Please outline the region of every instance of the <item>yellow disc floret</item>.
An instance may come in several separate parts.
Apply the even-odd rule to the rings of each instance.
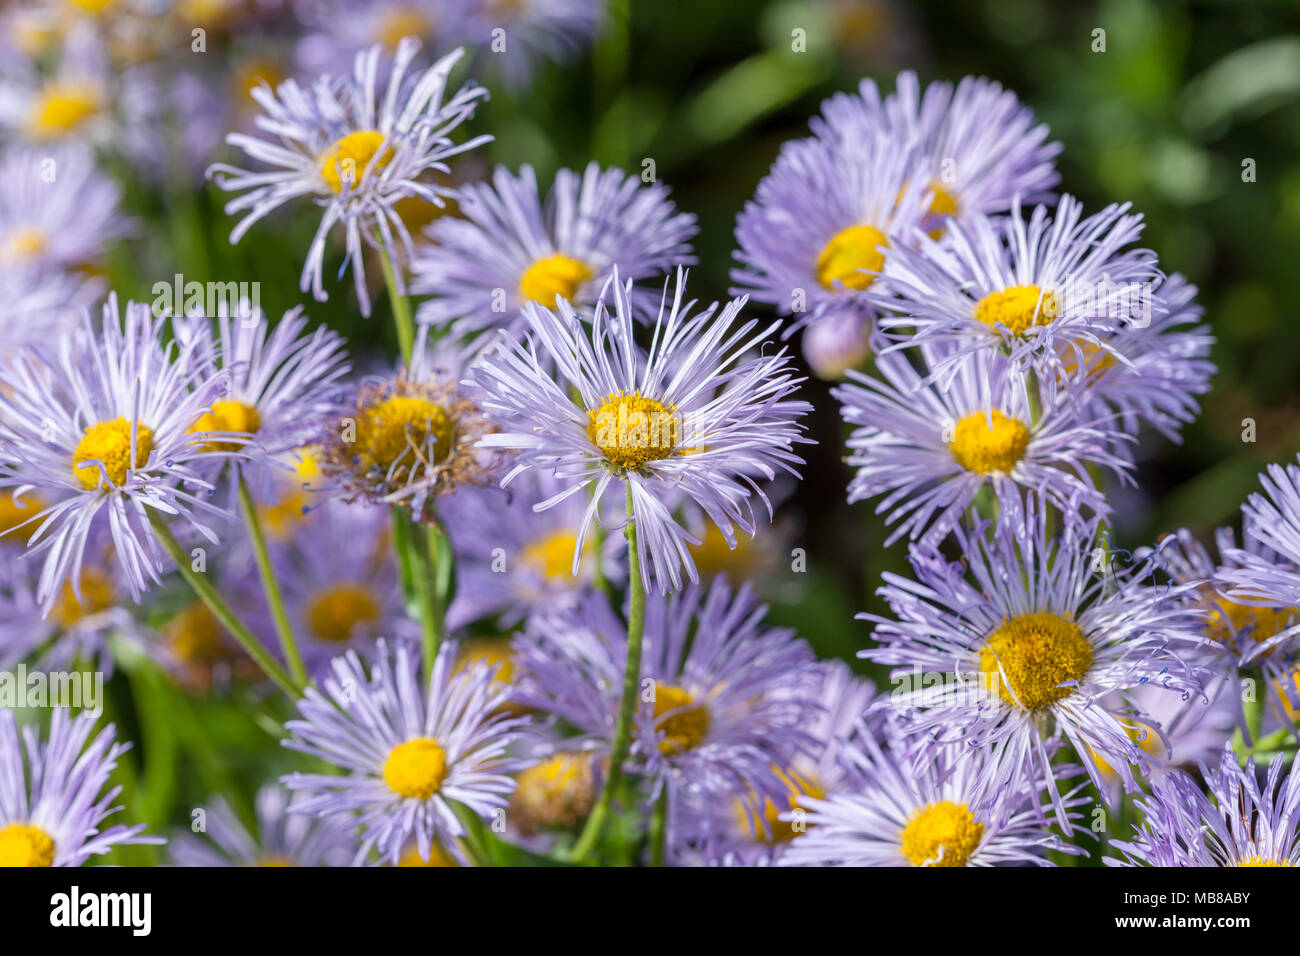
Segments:
[[[351,133],[334,142],[320,158],[320,172],[334,193],[342,193],[345,185],[352,189],[362,180],[368,169],[375,174],[388,165],[393,156],[391,145],[378,155],[385,141],[385,135],[375,130],[364,130]]]
[[[991,414],[981,411],[964,416],[955,426],[950,448],[954,458],[963,468],[980,474],[1007,473],[1023,458],[1032,437],[1030,429],[1022,422],[994,409]]]
[[[115,590],[108,574],[96,568],[84,567],[79,578],[81,597],[77,597],[71,581],[65,582],[50,614],[53,619],[66,629],[86,618],[109,609],[115,605]]]
[[[984,825],[976,819],[967,806],[949,801],[942,801],[927,806],[916,813],[901,833],[902,853],[914,866],[953,867],[965,866],[978,847],[984,832]]]
[[[307,616],[308,626],[314,636],[321,640],[334,643],[346,642],[354,636],[360,627],[377,622],[380,617],[380,607],[365,587],[347,584],[338,584],[318,590],[308,603]]]
[[[668,755],[691,749],[702,743],[709,730],[710,718],[708,709],[702,704],[696,703],[694,697],[686,690],[677,686],[656,682],[655,686],[654,713],[655,727],[665,735],[658,745],[661,752]]]
[[[213,403],[210,411],[204,412],[190,429],[191,433],[213,431],[243,433],[250,435],[256,434],[261,426],[260,414],[255,407],[239,401],[231,400],[221,400]],[[223,440],[212,440],[201,443],[205,451],[238,451],[243,445],[239,442]]]
[[[431,465],[440,464],[449,456],[453,438],[452,419],[444,408],[424,398],[408,395],[393,395],[364,410],[357,423],[356,436],[361,455],[362,470],[378,469],[386,473],[398,466],[407,470],[420,462]],[[433,460],[425,461],[431,455]]]
[[[1261,856],[1256,855],[1242,858],[1237,864],[1238,867],[1290,867],[1292,864],[1286,861],[1280,861]]]
[[[571,828],[587,817],[594,803],[595,791],[590,754],[559,752],[521,771],[517,779],[517,788],[512,800],[512,809],[527,833],[542,827]]]
[[[94,490],[100,486],[101,472],[112,485],[121,487],[126,482],[128,470],[146,465],[153,448],[153,432],[146,426],[138,422],[134,428],[126,418],[120,417],[110,421],[99,422],[88,427],[74,451],[73,460],[74,472],[85,489]],[[131,455],[133,430],[135,443],[135,455]]]
[[[825,799],[825,792],[815,779],[808,775],[791,770],[787,771],[775,766],[771,769],[784,784],[788,795],[783,805],[779,805],[770,798],[764,798],[762,814],[767,828],[761,827],[744,804],[738,800],[738,810],[743,826],[754,840],[769,843],[781,843],[790,841],[804,830],[793,821],[780,820],[781,813],[804,810],[802,802],[806,798]]]
[[[34,825],[17,823],[11,823],[0,830],[0,868],[17,867],[49,867],[53,865],[55,854],[54,841],[43,831]]]
[[[548,580],[564,581],[573,578],[572,570],[573,560],[576,549],[577,535],[571,531],[561,530],[544,536],[528,544],[522,551],[522,563]],[[585,561],[587,557],[585,546],[581,561]]]
[[[1060,686],[1065,683],[1081,681],[1093,661],[1093,650],[1082,630],[1072,621],[1053,613],[1029,613],[1007,619],[990,637],[980,652],[980,670],[997,683],[999,695],[1007,703],[1032,711],[1048,706],[1076,692],[1077,686]]]
[[[879,272],[883,267],[885,256],[877,247],[888,245],[887,238],[881,231],[870,225],[856,225],[840,231],[827,242],[818,257],[816,265],[817,280],[827,289],[835,292],[837,279],[846,289],[863,290],[869,287],[876,278],[870,272]]]
[[[74,85],[54,84],[44,89],[37,97],[30,116],[29,125],[32,134],[38,139],[53,139],[73,132],[85,122],[100,112],[102,105],[100,96],[92,89]]]
[[[417,738],[398,745],[392,750],[383,769],[383,778],[393,792],[403,797],[426,800],[439,791],[447,773],[446,752],[435,740],[428,738]]]
[[[974,309],[974,318],[993,329],[1003,326],[1014,335],[1020,336],[1033,326],[1046,324],[1058,314],[1060,307],[1059,297],[1053,292],[1042,290],[1038,285],[1019,285],[990,293],[976,303]]]
[[[610,394],[598,409],[588,411],[588,435],[610,464],[625,471],[636,471],[651,461],[661,460],[672,456],[681,438],[682,429],[674,410],[655,400],[636,394]]]
[[[527,268],[520,281],[520,294],[527,301],[535,302],[547,308],[555,308],[557,297],[572,302],[580,286],[594,276],[594,272],[584,263],[559,253],[536,261]]]

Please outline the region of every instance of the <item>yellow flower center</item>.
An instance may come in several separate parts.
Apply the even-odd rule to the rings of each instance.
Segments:
[[[594,276],[594,272],[584,263],[558,253],[534,262],[525,272],[520,281],[520,294],[527,301],[532,301],[548,308],[555,307],[557,298],[562,298],[572,303],[580,286]]]
[[[779,806],[769,798],[764,799],[763,814],[767,827],[766,832],[761,829],[743,804],[738,799],[737,804],[738,814],[752,839],[774,844],[788,842],[800,834],[801,830],[796,828],[794,821],[783,821],[779,818],[781,813],[803,809],[801,801],[807,797],[824,800],[825,792],[814,778],[795,772],[773,767],[774,771],[786,786],[788,796],[784,806]]]
[[[308,625],[313,635],[323,641],[341,643],[350,640],[362,625],[376,623],[380,618],[380,608],[367,589],[359,586],[343,584],[322,588],[311,598],[307,611]]]
[[[82,598],[77,598],[71,581],[65,582],[50,615],[65,629],[70,628],[85,618],[112,608],[115,603],[115,593],[112,582],[106,573],[96,568],[84,567],[79,579]]]
[[[388,48],[395,48],[404,37],[413,36],[423,39],[431,37],[434,31],[433,25],[428,18],[415,8],[403,5],[390,8],[384,13],[376,31],[376,40]]]
[[[567,580],[573,577],[571,570],[577,537],[574,533],[567,531],[557,531],[532,542],[524,548],[522,555],[522,563],[533,569],[547,580]],[[581,561],[586,562],[588,556],[585,546]]]
[[[172,652],[180,659],[188,663],[203,664],[212,663],[225,657],[227,649],[223,641],[223,631],[214,614],[200,601],[196,601],[174,616],[164,627],[164,632]]]
[[[624,471],[636,471],[651,461],[666,459],[672,455],[681,437],[682,429],[675,410],[636,392],[630,395],[610,394],[599,409],[588,410],[589,422],[587,431],[590,438],[609,463]]]
[[[239,401],[231,400],[220,400],[212,404],[211,410],[203,413],[190,429],[190,433],[213,431],[244,433],[250,436],[257,433],[261,425],[260,414],[256,408]],[[239,442],[223,440],[212,440],[201,443],[204,450],[209,452],[224,451],[231,452],[239,450],[243,445]]]
[[[53,840],[39,828],[28,824],[12,823],[0,830],[0,868],[17,867],[49,867],[53,865],[55,854],[55,848]]]
[[[0,546],[10,543],[25,544],[35,531],[37,524],[30,525],[26,533],[8,534],[28,521],[42,509],[43,505],[32,495],[25,495],[21,503],[10,489],[0,490]]]
[[[964,417],[956,424],[950,449],[956,461],[965,469],[982,474],[1009,472],[1023,457],[1030,443],[1031,435],[1029,426],[994,409],[991,416],[982,411],[975,412]]]
[[[959,205],[954,195],[937,182],[931,182],[930,187],[933,193],[933,197],[928,210],[929,215],[933,217],[941,216],[946,217],[952,217],[958,213]]]
[[[864,290],[872,284],[876,277],[868,272],[861,271],[879,272],[883,267],[885,255],[878,247],[888,245],[887,238],[881,231],[870,225],[858,225],[844,229],[831,238],[818,256],[816,267],[817,280],[828,290],[835,291],[837,279],[847,289]]]
[[[153,449],[153,432],[140,422],[135,424],[135,456],[131,456],[133,424],[121,416],[114,420],[99,422],[88,427],[74,451],[73,459],[74,471],[84,488],[94,490],[100,486],[101,472],[113,486],[121,486],[126,483],[128,471],[145,465]]]
[[[399,858],[398,867],[455,867],[460,865],[436,842],[431,845],[429,860],[423,860],[419,855],[418,848],[414,846],[407,848]]]
[[[1286,861],[1280,861],[1256,855],[1243,858],[1236,864],[1240,867],[1291,867],[1290,863]]]
[[[383,778],[393,792],[403,797],[426,800],[439,791],[447,773],[445,750],[434,740],[429,738],[417,738],[398,745],[390,754],[383,769]]]
[[[409,469],[416,461],[432,465],[441,464],[450,454],[453,436],[453,425],[450,417],[444,408],[424,398],[404,395],[394,395],[365,410],[357,423],[357,441],[361,451],[361,468],[366,471],[377,468],[388,474],[397,464]],[[432,439],[432,461],[425,461]]]
[[[1227,647],[1236,647],[1239,637],[1252,639],[1257,643],[1265,642],[1293,624],[1300,613],[1300,609],[1292,607],[1269,607],[1240,604],[1221,596],[1209,585],[1204,585],[1201,594],[1201,602],[1208,612],[1207,635],[1216,642]]]
[[[72,85],[54,84],[43,90],[35,101],[29,122],[30,130],[37,138],[50,139],[72,132],[101,110],[101,99],[94,90]]]
[[[1115,355],[1096,344],[1085,341],[1077,341],[1061,347],[1058,352],[1061,362],[1058,380],[1073,380],[1079,377],[1081,372],[1084,380],[1095,382],[1116,364]]]
[[[1054,292],[1041,290],[1038,285],[1020,285],[990,293],[974,305],[974,318],[994,330],[1000,325],[1019,337],[1032,327],[1046,324],[1056,317],[1060,308],[1059,298]]]
[[[255,866],[261,868],[282,868],[295,867],[297,864],[287,857],[279,856],[274,856],[270,857],[266,857],[257,862]]]
[[[47,238],[40,230],[29,228],[17,230],[8,237],[5,246],[11,256],[18,258],[34,258],[44,251],[47,245]]]
[[[1005,620],[980,651],[980,670],[996,680],[999,694],[1005,702],[1031,711],[1046,707],[1074,693],[1076,686],[1060,686],[1066,681],[1081,681],[1092,662],[1093,651],[1081,629],[1071,621],[1052,613],[1028,613]]]
[[[949,867],[964,867],[978,847],[984,831],[984,825],[976,820],[967,806],[946,801],[927,805],[914,815],[901,834],[903,855],[915,866]]]
[[[480,661],[497,667],[495,680],[504,684],[509,684],[513,678],[514,660],[509,638],[505,637],[476,637],[461,642],[455,670],[458,674]]]
[[[520,814],[522,823],[530,830],[540,827],[572,828],[589,814],[594,802],[595,792],[590,755],[578,753],[560,752],[519,772],[517,787],[512,803],[513,809]]]
[[[342,193],[345,185],[354,186],[360,182],[369,167],[372,172],[377,173],[388,165],[393,155],[391,144],[376,158],[385,141],[384,134],[374,130],[362,130],[345,135],[330,146],[320,160],[320,172],[334,193]]]
[[[103,13],[116,4],[119,0],[69,0],[69,4],[73,7],[85,13],[92,14],[96,14]]]
[[[710,717],[707,708],[702,704],[695,703],[694,697],[683,688],[656,682],[653,714],[656,728],[665,734],[659,745],[660,752],[669,755],[691,749],[702,743],[709,729]]]

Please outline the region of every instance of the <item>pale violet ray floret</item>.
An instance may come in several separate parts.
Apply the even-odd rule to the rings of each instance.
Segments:
[[[1300,606],[1300,465],[1272,463],[1260,476],[1263,492],[1252,492],[1242,510],[1245,536],[1261,547],[1234,552],[1230,554],[1241,566],[1224,570],[1219,577],[1229,588],[1229,597],[1261,605]]]

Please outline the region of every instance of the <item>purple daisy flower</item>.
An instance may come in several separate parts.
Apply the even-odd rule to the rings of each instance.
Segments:
[[[1088,417],[1052,380],[1028,378],[1018,373],[1008,357],[992,348],[966,354],[953,364],[949,383],[940,387],[900,351],[879,355],[875,366],[880,378],[851,373],[852,382],[833,388],[845,421],[857,426],[848,440],[849,464],[858,468],[848,488],[849,502],[882,496],[875,510],[897,527],[885,544],[904,536],[931,542],[939,540],[961,519],[983,488],[990,487],[1006,520],[1020,512],[1022,497],[1036,497],[1065,511],[1083,508],[1103,516],[1109,509],[1087,466],[1104,466],[1126,480],[1131,463],[1114,452],[1117,432],[1106,418]],[[923,346],[915,351],[931,368],[943,359],[944,351]]]
[[[110,723],[90,740],[96,721],[84,715],[74,717],[66,708],[54,708],[47,738],[43,743],[35,727],[24,727],[20,746],[17,722],[13,711],[0,709],[0,867],[80,866],[91,856],[102,854],[121,844],[164,843],[162,838],[141,836],[144,825],[115,825],[101,830],[101,824],[121,807],[110,806],[121,790],[120,785],[104,790],[118,759],[131,745],[115,742],[115,729]]]
[[[848,866],[938,866],[1052,865],[1044,858],[1047,850],[1083,854],[1047,830],[1043,808],[1039,804],[1043,783],[1024,780],[1023,767],[995,749],[965,749],[932,744],[913,754],[894,746],[883,748],[866,729],[843,749],[841,757],[857,786],[825,798],[802,797],[801,809],[782,814],[782,819],[799,819],[807,826],[780,858],[781,865]],[[1073,793],[1063,801],[1071,807],[1087,800]]]
[[[414,838],[420,859],[429,860],[435,840],[467,862],[455,838],[467,832],[452,807],[457,804],[484,818],[503,811],[516,784],[509,775],[519,764],[508,752],[526,722],[505,712],[506,688],[494,679],[494,668],[482,663],[453,674],[456,647],[449,641],[440,649],[427,688],[422,687],[420,656],[401,644],[392,648],[380,640],[366,668],[354,650],[334,660],[320,690],[309,686],[299,706],[300,717],[285,724],[291,736],[285,745],[349,771],[347,776],[293,773],[282,779],[288,789],[304,795],[291,812],[354,819],[362,830],[358,864],[375,848],[384,862],[397,863],[410,838]]]
[[[1264,493],[1252,492],[1243,508],[1244,532],[1250,547],[1225,553],[1239,566],[1224,568],[1219,579],[1229,588],[1228,597],[1264,606],[1293,608],[1300,605],[1300,466],[1271,464],[1260,477]]]
[[[1152,781],[1152,794],[1139,798],[1137,804],[1144,817],[1131,841],[1114,843],[1126,860],[1106,859],[1108,865],[1171,867],[1300,867],[1300,774],[1291,771],[1283,780],[1286,758],[1280,753],[1270,761],[1262,787],[1252,759],[1241,766],[1230,744],[1224,747],[1218,768],[1200,765],[1208,795],[1186,774],[1180,771]]]
[[[661,275],[675,266],[694,263],[689,242],[697,231],[695,216],[677,211],[665,185],[649,184],[619,169],[602,169],[594,161],[581,173],[561,168],[543,206],[533,168],[525,165],[517,176],[498,166],[491,183],[465,185],[456,192],[460,216],[438,218],[427,230],[432,241],[413,263],[413,292],[432,295],[418,307],[417,321],[440,328],[452,323],[471,332],[498,327],[518,327],[521,307],[530,302],[553,310],[559,297],[587,316],[616,266],[624,279],[637,281]],[[632,298],[639,318],[648,319],[656,314],[659,296],[650,288],[636,290]]]
[[[315,819],[291,812],[286,792],[279,785],[269,784],[258,790],[255,803],[256,834],[250,833],[223,798],[217,796],[206,809],[203,831],[178,833],[169,843],[170,854],[176,865],[194,867],[225,867],[236,866],[281,867],[347,866],[354,854],[357,841],[354,828],[338,818]]]
[[[1137,786],[1133,768],[1146,774],[1155,764],[1138,741],[1156,723],[1131,702],[1131,691],[1154,684],[1179,697],[1199,693],[1204,679],[1202,614],[1182,601],[1197,585],[1148,586],[1151,567],[1115,568],[1096,542],[1096,525],[1066,516],[1061,534],[1049,537],[1046,511],[1029,506],[1021,523],[953,530],[961,564],[951,563],[934,547],[915,546],[910,555],[915,580],[887,573],[880,594],[889,602],[895,618],[859,615],[874,624],[877,647],[860,654],[895,669],[896,690],[890,701],[913,734],[1008,751],[1010,761],[1047,780],[1059,812],[1062,808],[1050,759],[1060,739],[1070,742],[1099,791],[1104,784],[1098,762],[1108,763],[1129,792]],[[924,675],[955,675],[955,679],[928,682]]]
[[[792,447],[805,440],[798,420],[811,406],[791,398],[801,381],[784,350],[747,356],[764,344],[776,325],[755,331],[755,320],[739,321],[744,298],[729,302],[718,315],[716,303],[692,316],[693,301],[684,303],[685,273],[679,269],[672,301],[664,294],[648,354],[636,345],[630,282],[624,286],[616,270],[597,304],[590,330],[565,300],[558,300],[558,313],[532,304],[525,309],[532,331],[523,341],[507,337],[470,372],[483,394],[481,406],[501,427],[480,442],[485,447],[519,451],[518,463],[502,480],[503,487],[530,468],[552,472],[565,488],[534,508],[543,511],[590,487],[591,495],[575,544],[572,569],[578,571],[590,526],[612,484],[626,485],[628,516],[635,514],[638,550],[644,586],[666,592],[698,579],[688,545],[700,543],[674,516],[670,507],[679,495],[690,498],[711,517],[731,548],[736,545],[735,526],[752,535],[756,528],[751,499],[756,494],[772,510],[757,480],[793,470],[802,462]],[[614,312],[606,310],[606,295],[613,298]]]

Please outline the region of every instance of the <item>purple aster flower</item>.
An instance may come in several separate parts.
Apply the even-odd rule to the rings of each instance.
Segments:
[[[888,294],[895,250],[912,243],[932,193],[916,154],[880,139],[869,140],[857,151],[836,151],[817,139],[789,141],[737,219],[738,268],[732,270],[733,294],[748,293],[757,301],[774,305],[779,313],[798,319],[787,326],[786,335],[806,324],[833,323],[836,341],[853,343],[856,350],[867,337],[875,309],[864,294],[869,290]],[[817,350],[808,355],[829,372],[851,363],[841,348],[832,352],[832,361],[826,364]]]
[[[1253,492],[1243,507],[1243,524],[1249,548],[1226,553],[1239,566],[1226,568],[1220,574],[1220,581],[1229,588],[1228,597],[1263,606],[1295,608],[1300,605],[1300,466],[1271,464],[1260,476],[1263,493]]]
[[[946,363],[956,363],[969,352],[1001,348],[1019,369],[1033,368],[1051,377],[1065,377],[1068,350],[1090,348],[1118,355],[1111,336],[1127,325],[1150,325],[1155,308],[1165,305],[1152,294],[1160,275],[1155,254],[1146,249],[1125,249],[1142,234],[1141,215],[1128,215],[1129,204],[1112,205],[1085,220],[1080,202],[1066,195],[1053,212],[1040,205],[1024,220],[1019,200],[1013,203],[1011,217],[966,216],[949,223],[941,242],[921,235],[919,249],[899,249],[886,297],[870,289],[867,296],[883,309],[898,313],[881,317],[879,325],[886,337],[904,346],[919,341],[950,345],[943,355]]]
[[[688,242],[697,231],[694,215],[678,212],[665,185],[647,184],[619,169],[602,169],[593,161],[581,174],[564,168],[557,173],[552,191],[543,205],[533,168],[524,165],[517,177],[498,166],[491,183],[465,185],[456,192],[460,216],[438,218],[427,230],[432,241],[413,263],[413,292],[432,296],[420,305],[417,316],[421,323],[441,327],[453,322],[471,331],[499,327],[518,327],[521,307],[530,302],[553,310],[559,297],[587,316],[616,266],[625,280],[640,280],[660,275],[677,265],[694,263]],[[659,296],[650,288],[636,290],[632,298],[638,317],[648,319],[656,314]]]
[[[117,845],[166,842],[160,838],[140,836],[145,825],[116,825],[101,829],[101,824],[121,807],[110,806],[121,790],[120,785],[104,790],[118,759],[130,746],[115,742],[115,729],[110,723],[90,740],[96,721],[86,715],[74,716],[65,708],[53,708],[48,736],[43,743],[35,727],[24,727],[21,747],[16,719],[12,710],[0,710],[0,867],[81,866],[89,857],[107,852]]]
[[[269,784],[259,790],[255,802],[256,834],[250,833],[223,798],[215,797],[205,811],[203,837],[190,832],[179,833],[170,841],[169,850],[173,861],[179,866],[202,867],[256,866],[261,867],[295,866],[299,867],[346,866],[355,853],[357,840],[354,829],[339,818],[315,819],[291,812],[286,792],[279,785]]]
[[[482,0],[300,0],[294,11],[307,31],[295,47],[295,60],[304,76],[347,71],[357,53],[378,44],[391,56],[405,37],[415,37],[430,51],[447,52],[450,48],[472,41],[469,17]]]
[[[924,158],[933,193],[925,228],[941,227],[950,218],[1006,212],[1017,197],[1029,202],[1048,201],[1059,178],[1053,162],[1062,144],[1046,142],[1049,132],[1046,124],[1036,124],[1033,112],[997,82],[981,77],[964,77],[955,88],[948,82],[935,82],[921,90],[916,74],[908,70],[897,76],[896,92],[883,96],[873,79],[862,79],[857,95],[840,92],[822,103],[821,115],[809,121],[815,135],[838,150],[848,152],[859,150],[864,142],[879,138],[898,150],[917,149]]]
[[[98,516],[106,518],[129,593],[135,601],[166,567],[149,523],[148,510],[170,516],[215,544],[217,537],[200,517],[228,518],[208,501],[213,487],[199,475],[200,458],[236,455],[246,436],[212,431],[211,438],[224,446],[215,449],[193,439],[192,430],[220,393],[223,377],[221,373],[202,381],[193,380],[186,363],[172,360],[175,344],[162,345],[164,320],[154,320],[147,305],[128,302],[120,317],[115,295],[103,309],[102,334],[97,335],[88,315],[81,326],[59,340],[57,357],[42,350],[24,350],[4,364],[0,377],[0,487],[13,487],[18,499],[33,493],[42,505],[22,527],[30,531],[28,555],[45,557],[37,592],[43,608],[50,612],[66,581],[78,582],[92,525]]]
[[[347,265],[351,265],[362,313],[369,316],[370,302],[365,279],[362,244],[381,249],[393,262],[408,262],[414,253],[410,235],[394,204],[413,195],[441,207],[445,190],[427,179],[433,172],[449,173],[446,161],[491,139],[483,135],[455,144],[449,134],[471,116],[486,90],[468,85],[444,100],[449,76],[462,51],[454,51],[418,75],[407,73],[420,45],[412,36],[399,43],[382,96],[379,89],[380,46],[358,53],[351,77],[321,77],[309,90],[290,79],[273,91],[264,85],[251,93],[266,112],[256,120],[258,128],[276,136],[279,142],[233,132],[226,140],[272,170],[253,172],[221,163],[208,169],[220,189],[243,193],[226,205],[226,213],[246,213],[230,235],[236,244],[254,223],[285,203],[305,196],[316,197],[324,212],[304,265],[299,287],[321,301],[328,299],[321,280],[326,236],[340,222],[346,231]],[[397,283],[402,285],[402,269],[395,268]]]
[[[529,0],[523,3],[504,3],[493,0],[478,0],[467,27],[471,41],[481,45],[483,62],[498,65],[506,84],[515,90],[526,86],[542,62],[562,63],[570,60],[581,50],[591,44],[604,18],[604,4],[597,0]]]
[[[848,488],[850,502],[883,495],[875,510],[897,527],[885,543],[903,536],[937,542],[959,521],[984,487],[992,490],[1005,520],[1017,514],[1027,494],[1067,511],[1081,508],[1104,515],[1109,509],[1087,466],[1103,466],[1126,479],[1131,463],[1114,452],[1118,432],[1107,419],[1087,415],[1052,380],[1019,375],[1008,356],[991,348],[965,354],[953,363],[949,383],[940,387],[900,351],[881,354],[876,363],[877,378],[851,372],[852,381],[831,391],[842,404],[843,419],[856,427],[848,441],[849,463],[858,469]],[[944,351],[921,346],[916,352],[930,368],[943,360]]]
[[[1137,741],[1156,723],[1131,702],[1132,691],[1152,684],[1178,696],[1198,694],[1204,680],[1202,615],[1182,600],[1196,585],[1149,586],[1151,566],[1115,567],[1096,543],[1096,523],[1084,523],[1067,511],[1061,533],[1049,537],[1046,510],[1028,507],[1021,522],[953,530],[961,563],[950,563],[935,547],[915,546],[910,555],[915,580],[887,573],[880,594],[889,602],[895,619],[865,614],[859,618],[872,622],[879,647],[861,652],[864,657],[893,668],[897,688],[891,700],[912,734],[1008,751],[1010,761],[1047,780],[1059,813],[1062,809],[1050,759],[1059,741],[1064,738],[1081,758],[1093,783],[1102,788],[1101,760],[1110,766],[1130,792],[1137,786],[1132,768],[1147,774],[1155,763]],[[956,675],[934,682],[925,675]]]
[[[1290,772],[1283,780],[1286,758],[1280,753],[1270,761],[1262,787],[1252,759],[1241,766],[1230,744],[1225,746],[1217,769],[1201,764],[1208,795],[1186,774],[1180,771],[1152,781],[1152,794],[1139,798],[1137,805],[1144,816],[1131,842],[1114,842],[1126,860],[1106,859],[1106,864],[1166,867],[1300,867],[1300,774]]]
[[[680,594],[647,600],[640,688],[632,731],[630,769],[650,780],[652,796],[668,788],[669,846],[678,841],[678,810],[683,797],[737,802],[751,818],[763,816],[765,800],[789,801],[789,786],[780,769],[789,767],[799,750],[813,746],[807,731],[815,706],[807,696],[780,692],[791,685],[807,686],[813,658],[808,647],[788,629],[763,627],[766,607],[757,603],[748,585],[734,592],[719,578],[706,592],[693,586]],[[514,643],[518,678],[512,699],[546,714],[579,732],[573,747],[607,757],[614,736],[626,669],[627,629],[600,592],[593,592],[576,609],[536,615]]]
[[[494,669],[483,663],[453,674],[456,647],[448,641],[439,652],[427,688],[422,687],[420,656],[401,644],[392,648],[380,640],[366,668],[354,650],[335,660],[321,690],[309,686],[299,706],[300,717],[285,724],[292,737],[285,745],[345,769],[347,776],[293,773],[283,779],[289,790],[303,793],[291,812],[354,819],[362,830],[358,864],[375,848],[384,862],[397,863],[409,839],[414,838],[420,858],[429,861],[435,839],[466,862],[455,838],[466,833],[452,806],[457,804],[484,818],[503,811],[516,784],[509,774],[519,763],[507,753],[526,722],[505,712],[506,689],[494,679]]]
[[[473,381],[483,390],[482,406],[502,429],[483,438],[484,447],[519,450],[518,464],[502,479],[503,486],[528,469],[551,471],[566,488],[534,508],[543,511],[590,487],[590,498],[574,548],[573,570],[578,571],[590,527],[611,485],[626,485],[629,516],[634,509],[643,583],[648,590],[652,577],[661,593],[680,588],[684,576],[698,580],[688,545],[700,543],[674,516],[670,507],[678,497],[689,497],[705,511],[734,548],[736,526],[752,536],[756,527],[750,498],[756,495],[772,510],[757,480],[793,470],[803,461],[793,451],[794,444],[805,440],[797,420],[811,406],[790,398],[801,381],[784,350],[747,355],[764,344],[776,325],[755,331],[755,320],[739,321],[744,299],[733,300],[717,314],[717,303],[692,316],[694,302],[684,303],[685,273],[679,269],[672,300],[664,294],[648,354],[636,345],[630,282],[624,286],[616,270],[596,307],[590,330],[565,300],[558,300],[558,313],[531,303],[525,310],[532,330],[523,341],[507,337],[472,370]],[[606,310],[606,295],[613,298],[614,312]]]
[[[912,754],[894,747],[882,748],[870,732],[859,733],[840,755],[857,786],[828,797],[802,797],[801,808],[782,814],[782,819],[799,819],[807,830],[794,839],[780,860],[781,865],[852,866],[945,866],[1050,865],[1044,854],[1049,850],[1083,854],[1047,830],[1040,800],[1043,782],[1024,779],[1022,766],[995,749],[966,749],[931,744]],[[1071,807],[1087,800],[1073,793],[1064,801]]]

